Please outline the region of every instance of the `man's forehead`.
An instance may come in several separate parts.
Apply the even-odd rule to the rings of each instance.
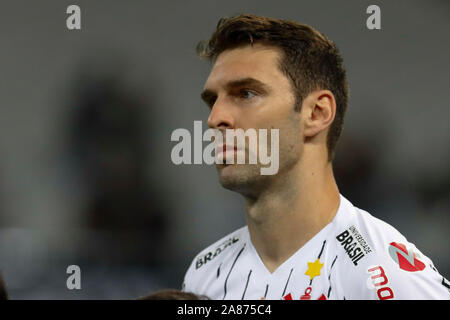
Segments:
[[[280,51],[276,48],[258,44],[237,48],[224,51],[218,56],[213,66],[210,74],[205,84],[205,88],[216,86],[221,86],[238,79],[251,78],[257,79],[264,82],[275,76],[281,76],[279,68]]]

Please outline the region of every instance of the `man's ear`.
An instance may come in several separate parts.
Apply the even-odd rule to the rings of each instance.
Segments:
[[[304,123],[304,134],[306,138],[311,138],[324,131],[331,125],[334,120],[336,112],[336,103],[335,98],[332,92],[328,90],[317,90],[309,94],[304,101],[302,108],[302,115]]]

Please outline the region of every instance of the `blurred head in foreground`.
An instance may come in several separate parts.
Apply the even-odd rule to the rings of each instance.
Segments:
[[[3,279],[0,273],[0,300],[8,300],[8,297],[5,284],[4,283]]]
[[[146,296],[138,298],[138,300],[207,300],[209,299],[205,296],[200,296],[193,293],[180,291],[181,290],[171,289],[164,289],[166,290],[162,290],[154,292]]]

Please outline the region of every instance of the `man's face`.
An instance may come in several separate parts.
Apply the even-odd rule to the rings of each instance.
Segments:
[[[267,148],[270,155],[270,129],[279,129],[279,169],[278,174],[271,176],[262,176],[260,171],[261,163],[253,164],[217,164],[220,181],[225,188],[239,192],[251,194],[264,187],[270,180],[287,171],[299,161],[302,143],[300,113],[294,110],[295,99],[290,81],[279,68],[280,51],[276,48],[259,44],[224,51],[217,57],[206,83],[202,98],[210,108],[210,114],[208,120],[209,128],[222,130],[225,138],[225,129],[241,129],[245,131],[249,129],[267,129],[268,133],[267,142]],[[248,159],[248,139],[246,145],[246,159]]]

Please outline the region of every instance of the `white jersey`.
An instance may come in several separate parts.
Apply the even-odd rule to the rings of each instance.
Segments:
[[[184,278],[183,290],[206,296],[211,299],[246,299],[257,300],[261,299],[310,300],[341,299],[450,299],[450,286],[448,281],[438,272],[429,258],[424,255],[400,233],[390,225],[355,207],[341,195],[339,208],[333,220],[272,273],[267,270],[252,244],[247,226],[228,235],[205,249],[195,257]]]

